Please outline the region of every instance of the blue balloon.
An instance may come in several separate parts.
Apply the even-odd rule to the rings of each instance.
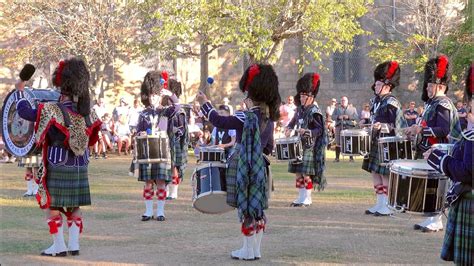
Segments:
[[[162,85],[166,82],[165,81],[162,77],[160,80],[160,84]]]
[[[214,83],[214,79],[212,77],[208,77],[207,79],[207,83],[209,84],[213,84]]]

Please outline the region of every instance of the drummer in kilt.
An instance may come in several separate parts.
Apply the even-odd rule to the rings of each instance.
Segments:
[[[201,92],[196,96],[201,105],[201,110],[205,117],[216,127],[224,129],[236,129],[236,141],[235,148],[229,157],[226,173],[227,204],[238,209],[239,220],[242,224],[241,229],[243,236],[243,248],[231,252],[231,257],[235,259],[252,260],[261,258],[260,247],[267,220],[263,210],[268,208],[269,184],[269,178],[263,153],[272,151],[266,147],[273,147],[273,132],[274,122],[278,120],[281,100],[278,88],[278,79],[271,65],[252,64],[244,73],[239,83],[240,90],[246,95],[244,101],[247,111],[238,111],[232,116],[221,116],[207,99],[205,95]]]
[[[172,119],[173,126],[174,140],[174,151],[172,173],[172,179],[171,183],[167,187],[167,192],[169,191],[168,197],[166,199],[170,200],[178,198],[178,185],[182,182],[187,162],[188,143],[189,143],[187,124],[187,119],[186,114],[184,109],[180,109]],[[181,83],[174,79],[169,79],[169,85],[170,91],[176,95],[179,98],[182,92],[182,88]]]
[[[399,85],[400,75],[400,69],[397,61],[387,61],[378,65],[374,71],[374,82],[372,89],[376,96],[371,101],[371,118],[372,128],[371,149],[369,155],[363,160],[362,169],[372,174],[374,187],[377,198],[376,204],[364,212],[367,214],[372,214],[376,216],[386,216],[392,214],[387,205],[388,203],[388,196],[389,168],[379,164],[378,143],[379,137],[395,136],[398,130],[407,126],[400,103],[396,97],[391,94],[391,91]]]
[[[38,145],[42,146],[44,171],[40,180],[37,198],[41,208],[48,210],[48,221],[49,231],[53,238],[53,244],[40,254],[46,256],[66,256],[69,250],[69,255],[79,255],[79,236],[83,229],[83,221],[80,206],[91,205],[88,177],[89,147],[94,145],[98,138],[101,122],[90,108],[89,83],[90,75],[85,63],[80,58],[71,58],[60,62],[53,74],[52,80],[54,86],[60,89],[61,96],[58,103],[40,103],[37,109],[32,109],[23,98],[23,92],[24,82],[19,82],[17,95],[18,99],[17,108],[19,115],[26,120],[35,121],[36,138]],[[63,218],[61,213],[65,214],[69,231],[68,247],[66,247],[63,234]]]
[[[35,157],[39,160],[35,163],[40,164],[41,156],[39,155],[34,154],[34,155],[27,156],[20,158],[19,159],[18,163],[18,167],[24,167],[25,169],[25,174],[24,178],[27,183],[27,190],[23,195],[23,197],[31,197],[36,195],[38,190],[38,185],[35,180],[39,180],[39,175],[38,177],[39,171],[39,166],[37,167],[33,167],[27,166],[27,162],[30,162]]]
[[[448,59],[444,54],[430,60],[425,65],[424,83],[423,88],[422,99],[425,103],[425,110],[419,123],[410,127],[406,131],[407,135],[416,136],[416,151],[415,155],[417,159],[423,158],[423,153],[427,151],[433,144],[440,143],[450,143],[460,139],[461,133],[461,128],[456,107],[453,103],[446,95],[448,90],[449,76],[449,63]],[[440,213],[436,215],[428,218],[424,221],[414,225],[414,230],[421,230],[424,232],[436,232],[444,229]]]
[[[451,157],[439,150],[429,150],[424,154],[427,159],[428,164],[451,179],[454,183],[448,193],[447,200],[450,208],[443,245],[441,253],[441,259],[448,261],[452,261],[457,265],[474,265],[474,204],[473,179],[473,159],[472,155],[474,148],[474,130],[463,131],[461,140],[455,143]],[[474,100],[472,96],[474,92],[474,63],[472,63],[468,71],[465,90],[465,98],[471,106],[471,110],[474,110]]]
[[[316,73],[306,73],[303,77],[298,80],[296,88],[298,93],[295,97],[295,102],[298,107],[296,114],[289,123],[285,134],[289,138],[291,130],[296,127],[296,131],[301,140],[303,148],[303,156],[302,161],[289,162],[288,172],[296,174],[296,187],[299,191],[299,197],[290,205],[295,207],[304,206],[308,206],[312,204],[311,193],[313,189],[313,183],[318,184],[318,190],[323,190],[327,183],[324,176],[325,162],[325,148],[327,144],[327,133],[325,129],[325,119],[315,99],[319,91],[320,85],[320,76]]]
[[[141,135],[153,134],[158,131],[166,131],[169,138],[171,154],[172,159],[174,154],[174,146],[175,136],[173,124],[173,118],[179,110],[179,102],[178,97],[167,89],[168,81],[168,74],[164,71],[151,71],[147,73],[141,86],[141,100],[145,108],[140,114],[137,126],[137,132]],[[156,195],[157,199],[157,208],[156,217],[157,221],[165,221],[165,216],[164,209],[166,197],[166,184],[172,181],[172,163],[159,163],[139,164],[139,175],[138,180],[146,183],[144,184],[143,196],[145,203],[145,213],[141,216],[142,221],[150,221],[153,217],[153,196]],[[153,186],[156,185],[156,192]]]

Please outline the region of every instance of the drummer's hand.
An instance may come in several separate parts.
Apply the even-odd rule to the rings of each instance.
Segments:
[[[23,91],[25,87],[26,83],[26,81],[19,80],[15,85],[16,89],[20,91]]]
[[[171,96],[173,94],[170,90],[166,89],[165,90],[164,88],[160,90],[160,96]]]
[[[139,132],[139,135],[142,136],[146,136],[147,134],[147,132],[146,131],[143,131]]]
[[[421,133],[421,132],[423,128],[421,126],[417,125],[412,125],[414,132],[414,134],[418,134]]]
[[[381,129],[382,125],[380,122],[376,122],[373,126],[374,129],[379,130]]]
[[[207,102],[208,102],[207,96],[201,91],[198,91],[197,96],[196,94],[196,99],[194,99],[200,103],[200,105],[202,105]]]
[[[423,153],[423,155],[424,159],[428,159],[428,158],[432,152],[433,150],[433,148],[430,148],[430,149]]]
[[[217,146],[220,148],[224,148],[227,146],[224,144],[218,144]]]
[[[306,131],[306,129],[300,129],[302,128],[298,129],[298,132],[300,136],[304,135],[304,134]]]
[[[287,128],[286,127],[284,134],[285,132],[285,137],[288,137],[286,138],[290,137],[291,131]]]

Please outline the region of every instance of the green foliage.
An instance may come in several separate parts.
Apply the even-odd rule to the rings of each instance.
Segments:
[[[463,81],[465,77],[465,72],[466,70],[474,59],[474,24],[473,15],[474,9],[472,0],[469,0],[463,12],[465,19],[459,30],[447,37],[443,43],[443,52],[449,55],[450,57],[452,72],[452,77],[453,81],[458,88],[462,87],[461,81]]]
[[[185,56],[199,56],[199,52],[193,49],[199,41],[210,46],[209,52],[228,43],[233,51],[241,55],[248,54],[252,62],[275,62],[285,40],[299,36],[303,37],[305,51],[316,60],[320,60],[322,56],[338,50],[346,50],[351,48],[353,36],[366,33],[361,27],[358,19],[368,11],[367,7],[372,1],[361,0],[343,1],[324,0],[316,1],[307,0],[301,1],[294,0],[256,1],[245,0],[237,1],[225,1],[219,0],[197,1],[168,0],[170,1],[147,1],[142,6],[143,11],[150,9],[155,11],[144,19],[144,25],[148,26],[150,34],[144,47],[145,51],[158,50],[175,57],[180,55]]]

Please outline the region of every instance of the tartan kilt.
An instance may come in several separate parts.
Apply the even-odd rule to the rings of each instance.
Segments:
[[[372,139],[371,148],[369,155],[364,157],[362,167],[362,169],[370,173],[373,171],[377,173],[382,175],[387,176],[389,175],[390,171],[388,167],[382,166],[379,164],[378,145],[378,138],[374,139]]]
[[[60,166],[47,166],[47,174],[46,185],[51,198],[51,207],[76,207],[80,206],[91,205],[91,200],[88,179],[88,166],[76,166],[72,167]]]
[[[180,144],[179,145],[179,141],[176,141],[174,147],[174,155],[175,153],[174,160],[174,165],[177,166],[185,166],[187,162],[187,147],[183,150]]]
[[[153,163],[149,164],[139,164],[139,174],[138,181],[145,181],[143,182],[150,181],[163,180],[167,183],[171,181],[171,165],[166,163]]]
[[[288,172],[293,173],[301,173],[305,175],[315,175],[316,173],[315,163],[314,158],[314,153],[313,149],[315,148],[311,148],[309,149],[305,149],[303,152],[303,161],[301,162],[296,163],[292,162],[289,162],[288,168]]]
[[[226,177],[226,185],[227,199],[226,201],[228,205],[232,207],[237,208],[237,176],[238,160],[240,152],[240,146],[236,145],[234,151],[229,158],[227,162]]]
[[[442,260],[451,261],[458,265],[474,265],[474,192],[468,192],[450,209],[441,254]]]

